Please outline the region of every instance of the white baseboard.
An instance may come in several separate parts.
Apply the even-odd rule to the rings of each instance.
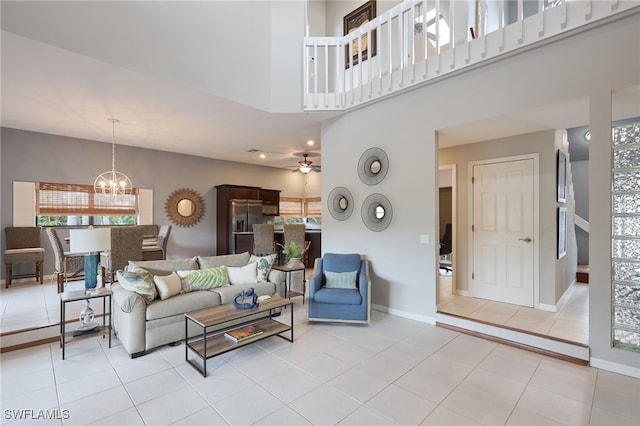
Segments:
[[[468,297],[472,297],[469,290],[466,290],[456,289],[455,292],[456,295]]]
[[[569,299],[574,290],[575,290],[576,280],[573,280],[568,289],[564,293],[559,300],[555,305],[545,304],[541,304],[543,303],[538,304],[538,309],[541,310],[555,313],[559,312]]]
[[[593,367],[612,372],[640,379],[640,366],[630,366],[596,358],[590,357],[590,365]]]
[[[372,304],[372,309],[392,315],[417,321],[430,324],[435,325],[436,321],[435,317],[430,317],[422,315],[419,315],[412,313],[391,308],[385,306]]]

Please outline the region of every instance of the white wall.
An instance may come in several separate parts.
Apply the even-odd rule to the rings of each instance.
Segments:
[[[323,198],[336,186],[344,186],[352,191],[357,207],[371,192],[380,192],[390,199],[394,212],[393,220],[385,232],[371,232],[362,225],[358,207],[347,221],[339,222],[324,214],[323,251],[361,252],[371,260],[374,276],[373,303],[410,317],[433,319],[436,305],[437,204],[436,197],[438,160],[436,130],[589,96],[591,103],[590,124],[592,131],[590,178],[590,212],[592,227],[599,230],[591,235],[591,268],[593,281],[590,285],[590,344],[593,357],[628,366],[639,366],[640,354],[610,348],[610,238],[610,161],[610,94],[612,90],[640,84],[640,19],[635,15],[613,23],[590,29],[567,38],[428,85],[418,89],[348,112],[322,126],[323,158]],[[390,170],[384,181],[374,187],[365,186],[358,179],[356,165],[362,152],[377,145],[389,154]],[[424,233],[430,236],[430,245],[420,245],[418,236]]]

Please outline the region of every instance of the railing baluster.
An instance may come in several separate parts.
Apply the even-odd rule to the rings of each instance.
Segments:
[[[315,106],[317,107],[319,103],[318,99],[319,95],[318,86],[318,74],[317,72],[318,68],[317,64],[318,60],[318,45],[317,41],[315,41],[313,46],[313,50],[314,76],[314,80]]]
[[[328,70],[329,47],[328,43],[325,43],[324,48],[324,61],[325,91],[325,107],[328,108],[329,104],[329,68]]]

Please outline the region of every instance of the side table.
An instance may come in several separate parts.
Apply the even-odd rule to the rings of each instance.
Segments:
[[[300,264],[296,266],[282,265],[276,265],[272,266],[272,269],[281,271],[285,273],[285,280],[284,297],[289,298],[297,296],[303,296],[303,305],[305,302],[305,292],[306,280],[305,273],[306,268],[303,263],[298,263]],[[302,292],[295,291],[291,289],[291,272],[302,271],[303,277],[303,287]]]
[[[60,294],[60,343],[62,350],[62,359],[65,360],[65,353],[66,335],[73,332],[66,332],[66,304],[70,302],[102,298],[103,306],[103,323],[100,329],[103,333],[103,338],[105,337],[103,332],[107,331],[109,338],[109,348],[111,348],[111,340],[112,318],[111,311],[112,295],[112,291],[103,287],[98,289],[90,294],[87,294],[84,290],[64,292]],[[108,325],[106,322],[107,315],[109,318]]]

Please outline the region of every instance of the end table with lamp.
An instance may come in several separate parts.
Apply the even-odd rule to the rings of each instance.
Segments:
[[[109,228],[90,228],[86,229],[70,229],[70,239],[71,251],[77,253],[85,253],[84,261],[85,281],[85,291],[64,292],[60,294],[61,306],[61,344],[64,360],[66,309],[66,303],[73,301],[86,300],[86,305],[80,313],[80,325],[74,333],[74,337],[98,331],[99,324],[93,321],[94,317],[94,312],[89,303],[91,298],[103,298],[103,326],[107,327],[104,319],[109,315],[109,345],[111,345],[111,290],[97,287],[98,263],[99,255],[101,251],[109,250],[111,245],[111,233]],[[107,314],[105,303],[109,297],[109,310]]]

